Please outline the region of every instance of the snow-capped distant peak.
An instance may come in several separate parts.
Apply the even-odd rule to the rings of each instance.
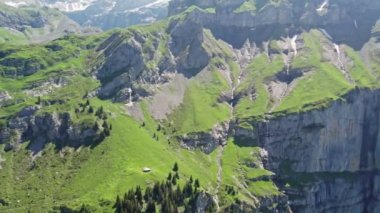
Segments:
[[[170,0],[157,0],[153,2],[140,7],[139,7],[129,10],[123,11],[126,12],[137,12],[142,9],[145,8],[155,7],[158,6],[168,4]]]
[[[17,7],[26,6],[27,4],[27,3],[22,1],[20,2],[5,1],[4,4],[8,5],[9,6],[19,8]]]
[[[49,3],[45,2],[41,3],[45,6],[58,9],[59,10],[65,12],[70,12],[81,11],[85,10],[95,2],[97,0],[67,0],[65,1],[58,1],[54,3]]]

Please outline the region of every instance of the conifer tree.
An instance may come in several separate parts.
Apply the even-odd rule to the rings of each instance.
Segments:
[[[151,187],[147,187],[145,190],[144,197],[145,202],[147,202],[152,199],[153,199],[153,194],[152,189]]]
[[[139,186],[136,187],[135,195],[137,200],[140,204],[141,206],[143,203],[143,197],[141,189],[141,187]]]
[[[200,186],[200,184],[199,179],[196,179],[194,183],[195,190],[196,188],[197,190]]]
[[[114,208],[116,213],[122,213],[123,207],[122,202],[118,194],[116,200],[116,201],[113,207]]]
[[[176,172],[180,169],[179,168],[177,163],[176,161],[173,167],[173,171]]]
[[[91,114],[94,112],[93,107],[91,106],[89,106],[88,113]]]
[[[148,213],[155,213],[156,211],[156,206],[154,201],[150,200],[149,201],[147,204],[147,206],[145,212]]]
[[[100,107],[96,110],[96,111],[95,115],[100,118],[101,118],[104,112],[104,110],[102,106]]]
[[[168,175],[167,179],[169,182],[172,178],[172,174],[171,171]]]
[[[177,178],[175,177],[173,177],[171,183],[174,185],[178,184],[177,183]]]

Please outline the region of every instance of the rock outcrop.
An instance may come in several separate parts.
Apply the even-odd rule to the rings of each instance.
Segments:
[[[224,146],[227,142],[229,130],[229,124],[230,123],[227,122],[216,125],[211,131],[207,132],[196,132],[185,135],[178,137],[178,139],[184,147],[191,149],[195,149],[198,148],[202,150],[204,152],[208,154],[215,150],[220,145]]]
[[[379,124],[380,118],[380,92],[368,90],[355,90],[341,100],[333,102],[327,109],[314,110],[309,112],[284,116],[253,123],[253,131],[241,130],[236,130],[237,136],[249,138],[251,145],[259,145],[268,151],[268,158],[265,167],[270,170],[275,172],[283,184],[294,181],[298,183],[286,191],[290,198],[292,208],[304,212],[377,212],[379,207],[379,186],[376,182],[379,178],[378,171],[380,167],[379,155],[380,151],[380,128]]]
[[[371,29],[379,17],[380,5],[377,1],[373,0],[351,1],[332,1],[328,6],[325,13],[319,15],[318,10],[321,5],[321,1],[310,1],[308,2],[296,0],[288,1],[283,1],[276,3],[269,1],[260,7],[250,10],[236,11],[245,1],[207,1],[203,2],[197,1],[175,0],[170,3],[169,10],[169,14],[176,14],[187,9],[192,4],[204,9],[211,8],[215,8],[215,13],[211,13],[206,10],[194,9],[190,16],[192,20],[197,22],[208,28],[212,29],[215,35],[237,46],[242,46],[248,37],[252,41],[261,42],[269,37],[280,37],[283,32],[293,33],[302,30],[314,28],[326,28],[337,43],[346,43],[355,48],[360,49],[369,38]],[[236,35],[236,30],[239,30],[239,35]]]
[[[54,143],[58,149],[68,146],[76,148],[83,145],[89,146],[93,146],[103,140],[105,136],[101,131],[95,129],[91,126],[81,123],[75,124],[72,120],[69,113],[46,113],[39,115],[35,115],[39,108],[35,106],[33,107],[27,107],[20,111],[17,116],[9,121],[7,125],[1,127],[0,136],[0,144],[7,144],[8,147],[15,147],[20,143],[27,141],[31,142],[28,148],[35,153],[43,149],[47,143]]]
[[[125,101],[122,97],[126,97],[124,90],[131,87],[133,91],[139,91],[133,93],[134,98],[143,97],[149,95],[149,92],[140,85],[147,84],[163,84],[169,80],[170,73],[178,72],[189,78],[195,75],[208,65],[210,57],[208,53],[203,46],[204,33],[201,25],[190,20],[174,20],[164,29],[157,31],[152,30],[148,34],[137,30],[126,33],[116,33],[111,36],[99,46],[97,50],[100,55],[102,63],[95,68],[96,72],[96,76],[102,83],[102,87],[98,92],[99,97],[104,98],[113,98],[117,101]],[[168,52],[160,52],[160,48],[166,48]],[[149,66],[152,64],[156,66]]]

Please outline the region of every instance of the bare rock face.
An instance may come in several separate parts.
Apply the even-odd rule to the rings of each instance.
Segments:
[[[379,175],[380,161],[379,157],[380,149],[380,128],[379,124],[380,118],[380,91],[356,90],[347,95],[343,100],[332,103],[330,107],[303,113],[284,116],[253,124],[253,130],[241,129],[236,130],[237,136],[248,138],[252,145],[258,145],[268,151],[268,159],[265,164],[266,168],[276,173],[281,183],[288,183],[295,184],[290,188],[285,188],[286,194],[290,197],[292,209],[302,212],[377,212],[379,207]]]
[[[202,45],[203,41],[203,29],[201,25],[188,19],[183,22],[175,23],[175,25],[171,31],[170,49],[177,63],[177,67],[178,71],[182,72],[185,76],[189,76],[194,75],[194,72],[198,72],[208,65],[210,57]]]
[[[20,76],[27,76],[31,75],[35,73],[39,70],[46,68],[46,65],[35,59],[31,58],[26,59],[12,58],[6,58],[8,59],[1,60],[0,63],[1,66],[5,67],[3,71],[2,72],[7,76],[13,77]]]
[[[115,33],[102,43],[97,50],[102,60],[95,68],[97,78],[101,81],[102,85],[98,92],[99,98],[112,98],[117,101],[123,101],[125,96],[125,89],[130,88],[134,91],[133,95],[134,99],[150,95],[150,91],[144,89],[142,85],[147,84],[156,85],[161,85],[167,82],[171,73],[178,72],[189,78],[195,75],[208,65],[210,58],[208,53],[203,46],[204,38],[204,33],[203,28],[200,24],[188,19],[184,20],[173,20],[169,25],[165,31],[152,32],[148,34],[138,31],[129,32],[125,34],[121,33]],[[169,51],[164,54],[157,55],[158,50],[160,43],[165,41],[166,33],[170,34],[168,40],[164,45]],[[153,63],[155,66],[148,66]]]
[[[345,101],[338,101],[334,103],[327,109],[313,111],[301,114],[287,116],[257,124],[257,141],[271,154],[272,162],[280,160],[288,160],[292,162],[292,169],[297,172],[352,172],[377,168],[380,161],[375,154],[377,145],[379,140],[380,98],[379,92],[363,90],[359,90],[351,93],[345,98]],[[277,172],[278,166],[274,163],[269,167]]]
[[[25,141],[31,141],[29,149],[36,153],[42,149],[48,143],[55,143],[58,149],[66,146],[73,147],[78,147],[84,145],[95,145],[105,137],[93,128],[80,124],[73,124],[69,113],[47,113],[40,115],[34,115],[39,108],[33,107],[27,107],[18,113],[17,117],[11,119],[6,126],[1,127],[0,140],[0,144],[6,144],[13,147]]]
[[[186,135],[184,135],[178,138],[181,142],[184,147],[191,149],[199,149],[208,154],[215,150],[218,146],[223,145],[225,145],[227,142],[229,128],[229,124],[230,123],[227,122],[216,125],[211,131],[207,132],[197,132]]]
[[[1,107],[2,103],[10,99],[12,99],[12,98],[7,91],[0,91],[0,105]]]
[[[279,32],[285,30],[288,32],[297,32],[314,28],[325,28],[338,43],[347,43],[356,49],[360,49],[369,38],[371,29],[379,17],[380,5],[376,0],[346,1],[341,0],[331,1],[325,6],[323,15],[318,12],[324,1],[315,0],[306,2],[297,0],[283,1],[279,3],[275,3],[268,1],[259,7],[253,10],[248,10],[240,12],[235,10],[241,6],[244,1],[235,1],[231,0],[223,1],[204,1],[208,3],[201,3],[197,1],[175,0],[170,3],[169,10],[169,14],[176,14],[187,9],[192,5],[196,5],[202,9],[211,8],[215,8],[215,13],[210,13],[205,10],[195,9],[191,12],[196,15],[190,15],[191,19],[212,30],[214,34],[230,43],[240,47],[248,38],[252,41],[262,42],[264,38],[279,36]],[[236,35],[236,30],[239,30],[239,35]]]
[[[200,192],[197,197],[196,200],[196,205],[195,203],[196,208],[196,212],[201,213],[202,213],[206,212],[207,208],[212,205],[214,201],[213,200],[211,195],[204,192]]]

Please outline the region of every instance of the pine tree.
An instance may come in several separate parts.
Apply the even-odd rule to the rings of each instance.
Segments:
[[[145,190],[144,197],[145,202],[147,202],[152,199],[153,199],[153,194],[152,189],[151,187],[147,187]]]
[[[191,175],[189,181],[191,183],[193,183],[193,177]]]
[[[91,106],[89,106],[88,113],[91,114],[94,112],[93,107]]]
[[[191,183],[187,182],[184,187],[183,190],[183,195],[186,197],[190,197],[193,193],[193,187]]]
[[[143,203],[143,197],[141,189],[141,187],[139,186],[136,187],[135,195],[137,200],[140,204],[141,206]]]
[[[90,102],[87,98],[85,106],[89,106],[90,104]]]
[[[168,175],[167,179],[169,182],[172,178],[172,174],[171,171]]]
[[[96,110],[96,111],[95,115],[100,118],[101,118],[104,112],[104,110],[102,106],[100,107]]]
[[[196,188],[197,190],[200,186],[200,184],[199,179],[196,179],[194,183],[195,190]]]
[[[116,201],[113,207],[114,208],[116,213],[122,213],[123,211],[123,205],[121,200],[118,194],[116,200]]]
[[[177,180],[176,177],[173,177],[171,182],[174,186],[175,185],[177,184]]]
[[[154,201],[150,200],[149,201],[147,204],[146,211],[144,212],[149,213],[155,213],[156,211],[156,206]]]
[[[160,197],[160,186],[159,182],[156,182],[153,187],[153,200],[157,202],[159,201]]]
[[[176,172],[180,169],[179,168],[177,163],[176,161],[173,167],[173,171]]]
[[[181,205],[183,202],[183,197],[181,189],[179,185],[178,184],[176,191],[174,193],[175,200],[177,205],[181,206]]]

